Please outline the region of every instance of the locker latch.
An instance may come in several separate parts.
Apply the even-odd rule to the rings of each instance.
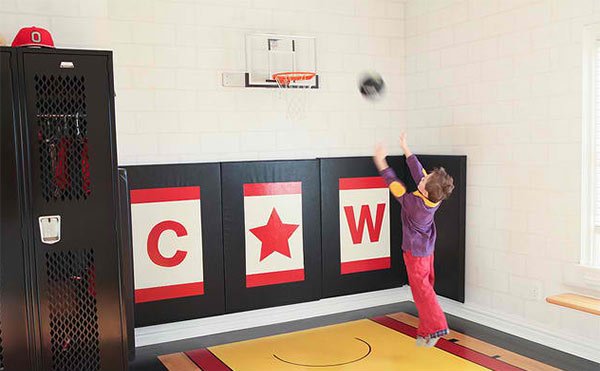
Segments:
[[[58,214],[53,216],[43,216],[39,217],[39,222],[41,238],[42,242],[46,244],[54,244],[60,241],[61,235],[61,218]]]

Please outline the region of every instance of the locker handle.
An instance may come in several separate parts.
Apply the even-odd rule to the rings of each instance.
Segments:
[[[41,240],[44,244],[54,244],[60,241],[61,237],[61,219],[60,215],[55,215],[51,216],[40,216],[38,219],[40,228],[40,232]]]

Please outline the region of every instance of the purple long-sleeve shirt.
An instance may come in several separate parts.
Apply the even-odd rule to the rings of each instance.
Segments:
[[[436,236],[436,229],[434,221],[434,215],[439,207],[440,203],[434,203],[429,200],[417,190],[412,193],[407,193],[405,185],[400,181],[392,168],[389,167],[379,172],[386,182],[393,196],[398,200],[401,205],[401,215],[403,234],[402,250],[410,252],[414,256],[424,257],[431,255],[434,251]],[[426,174],[426,173],[415,155],[411,155],[406,160],[412,176],[417,185]]]

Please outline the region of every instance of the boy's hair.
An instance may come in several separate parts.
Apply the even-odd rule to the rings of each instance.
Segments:
[[[430,177],[426,183],[425,188],[428,193],[428,199],[435,203],[447,199],[451,194],[454,188],[454,182],[452,177],[447,173],[443,167],[432,170]]]

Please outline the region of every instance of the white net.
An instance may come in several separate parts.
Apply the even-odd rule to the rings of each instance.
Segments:
[[[316,75],[313,73],[304,73],[304,75],[282,74],[278,76],[274,76],[279,88],[278,91],[278,95],[281,100],[285,99],[286,105],[287,106],[286,113],[287,118],[291,120],[300,120],[305,118],[308,102],[308,95],[312,85],[307,81],[311,79]]]

